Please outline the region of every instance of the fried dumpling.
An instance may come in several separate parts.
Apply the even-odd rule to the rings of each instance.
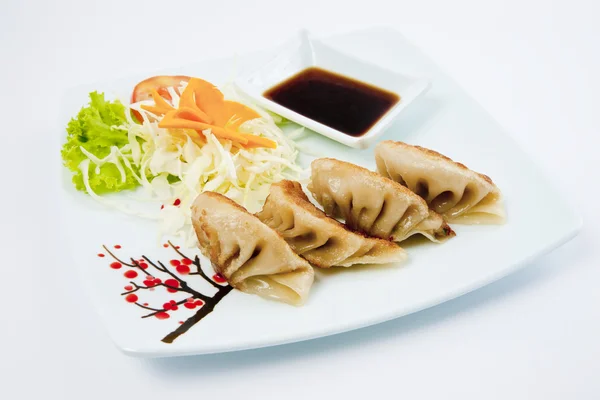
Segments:
[[[442,215],[448,222],[473,224],[482,223],[503,223],[505,219],[505,214],[500,191],[488,176],[475,172],[443,155],[434,151],[418,146],[413,146],[402,142],[385,141],[378,144],[375,149],[376,160],[378,171],[383,175],[405,186],[426,200],[427,204],[435,211]]]
[[[233,287],[242,291],[281,301],[299,306],[305,302],[314,279],[314,271],[308,262],[296,254],[277,232],[261,222],[257,217],[249,213],[245,209],[223,195],[212,192],[204,192],[197,197],[192,206],[192,220],[202,253],[210,260],[215,270],[223,275]]]
[[[421,233],[430,239],[439,242],[455,235],[445,221],[430,210],[424,200],[403,186],[374,172],[350,163],[328,158],[313,160],[311,167],[311,181],[308,186],[316,201],[323,206],[325,213],[336,218],[343,218],[348,227],[375,237],[396,241],[401,241],[414,234]]]
[[[285,180],[270,186],[270,192],[262,211],[257,214],[258,218],[266,224],[280,233],[296,253],[300,255],[317,267],[326,268],[334,266],[341,266],[346,267],[357,264],[379,264],[404,261],[407,257],[405,251],[393,242],[376,238],[370,238],[349,230],[344,225],[328,216],[311,203],[298,182]]]
[[[423,220],[415,227],[406,233],[405,236],[394,236],[394,240],[400,242],[416,234],[420,234],[426,237],[431,241],[440,243],[456,235],[455,233],[443,218],[441,215],[429,209],[429,216]]]

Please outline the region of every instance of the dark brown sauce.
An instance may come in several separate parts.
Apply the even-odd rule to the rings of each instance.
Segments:
[[[320,68],[312,67],[302,71],[265,92],[263,96],[304,116],[314,120],[351,136],[359,136],[365,133],[391,108],[399,101],[400,97],[396,94],[362,82]]]

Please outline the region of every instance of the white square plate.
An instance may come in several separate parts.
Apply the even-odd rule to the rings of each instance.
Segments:
[[[121,295],[128,280],[122,274],[128,268],[112,269],[104,244],[121,259],[146,257],[169,264],[170,259],[181,260],[181,256],[157,241],[155,223],[126,216],[106,209],[72,187],[68,171],[64,171],[62,198],[62,226],[74,263],[92,300],[117,346],[127,353],[136,356],[171,356],[222,352],[282,344],[334,334],[382,322],[435,305],[480,287],[504,276],[574,237],[581,225],[580,219],[564,201],[559,192],[488,114],[429,59],[395,32],[383,28],[340,35],[322,41],[326,45],[350,55],[358,55],[390,70],[431,77],[432,89],[397,119],[381,139],[395,139],[432,148],[492,177],[504,194],[508,220],[503,226],[453,226],[458,236],[441,245],[429,243],[406,247],[410,260],[404,265],[368,266],[332,271],[318,271],[307,305],[297,308],[234,291],[228,294],[211,313],[170,344],[160,340],[180,327],[180,323],[192,319],[197,311],[181,307],[167,319],[141,318],[146,311],[127,303]],[[128,96],[133,85],[147,76],[136,76],[116,82],[79,88],[68,94],[64,105],[63,126],[57,134],[64,135],[64,126],[87,100],[87,92],[97,90]],[[300,142],[326,156],[349,161],[375,169],[373,151],[351,149],[316,133]],[[216,83],[225,83],[233,59],[222,59],[160,73],[196,75]],[[171,299],[180,300],[176,295],[157,290],[140,293],[140,301],[161,305]],[[253,69],[272,54],[263,52],[249,55],[237,60],[239,70]],[[197,277],[189,277],[188,285],[208,294],[211,288]],[[192,258],[199,254],[198,249],[180,249]],[[169,278],[156,271],[152,274],[163,279]]]
[[[280,46],[271,59],[258,68],[242,74],[235,81],[236,86],[244,93],[265,108],[329,138],[351,147],[364,149],[368,147],[387,130],[407,106],[424,94],[430,87],[430,83],[427,79],[415,77],[404,73],[401,64],[397,71],[384,68],[377,64],[366,62],[366,58],[353,56],[338,50],[319,40],[314,39],[305,31],[301,31],[297,36]],[[389,110],[366,132],[359,136],[351,136],[302,115],[270,100],[263,95],[269,89],[309,67],[318,67],[388,90],[400,96],[400,100]]]

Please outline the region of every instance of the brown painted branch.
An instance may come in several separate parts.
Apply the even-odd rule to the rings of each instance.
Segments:
[[[206,275],[202,269],[198,256],[196,256],[193,262],[197,269],[197,274],[201,276],[202,278],[208,282],[214,287],[219,289],[219,290],[224,287],[223,286],[217,283]]]
[[[150,289],[150,287],[137,285],[134,281],[130,281],[130,284],[134,286],[134,289],[121,293],[122,296],[125,295],[136,292],[137,291],[141,289]]]
[[[197,270],[195,273],[190,273],[190,275],[199,275],[208,282],[214,287],[220,290],[223,286],[217,283],[205,274],[201,266],[200,261],[198,256],[195,256],[193,263],[196,266]],[[174,251],[182,257],[191,260],[191,258],[187,256],[180,251],[174,246],[172,242],[168,241],[168,244],[172,247]]]
[[[202,294],[192,289],[186,284],[185,287],[176,287],[168,285],[164,283],[163,283],[156,285],[159,286],[163,286],[169,289],[177,290],[178,291],[187,293],[206,302],[207,301],[211,299],[211,297]]]
[[[149,310],[153,310],[154,312],[143,316],[140,318],[147,318],[155,315],[160,312],[164,312],[171,311],[173,310],[161,309],[156,309],[148,307],[142,306],[140,307],[145,308]],[[187,299],[183,300],[182,300],[176,303],[178,306],[183,304],[187,302]],[[137,304],[139,303],[134,303]]]
[[[162,339],[162,342],[167,343],[171,343],[178,338],[178,337],[186,332],[197,323],[213,311],[215,307],[234,287],[228,286],[223,286],[216,295],[204,304],[193,316],[189,318],[181,325],[177,329],[170,333]]]
[[[145,309],[157,312],[163,311],[163,310],[150,307],[146,306],[145,306],[137,302],[133,303],[140,307],[144,309]],[[144,318],[143,316],[142,318]]]
[[[145,261],[146,261],[156,269],[161,272],[164,272],[168,273],[168,270],[166,270],[166,267],[162,268],[157,265],[146,256],[142,256]]]
[[[130,267],[134,267],[134,265],[127,263],[118,258],[117,256],[108,249],[106,245],[104,245],[102,246],[109,255],[116,261],[126,266]]]
[[[172,248],[172,249],[182,257],[187,259],[191,259],[185,255],[180,251],[177,248],[171,241],[167,241],[167,242]]]
[[[184,281],[176,275],[174,274],[170,271],[168,269],[162,262],[158,261],[158,263],[160,267],[153,262],[149,260],[146,256],[143,256],[144,259],[154,267],[160,271],[165,273],[167,274],[176,280],[181,284],[185,283],[185,281]]]
[[[178,290],[186,292],[190,294],[195,297],[199,298],[205,301],[207,301],[211,298],[191,288],[186,282],[170,271],[167,268],[162,262],[158,261],[159,265],[164,268],[164,272],[179,282],[180,286]],[[144,256],[146,260],[147,258]],[[171,286],[166,286],[169,287]]]
[[[163,269],[164,267],[165,272],[171,276],[175,279],[181,282],[185,282],[175,274],[168,270],[168,268],[160,261],[158,261],[158,263]]]
[[[180,283],[180,287],[176,287],[164,284],[164,283],[157,284],[153,286],[140,286],[133,282],[131,282],[137,289],[129,292],[122,293],[122,295],[128,294],[138,290],[139,289],[150,289],[155,288],[161,286],[178,291],[187,293],[194,297],[207,301],[210,297],[204,295],[196,291],[188,286],[187,283],[169,271],[166,266],[159,261],[160,267],[153,262],[147,257],[143,256],[146,261],[160,272],[166,273],[171,276],[175,279]],[[124,264],[132,267],[136,267],[140,269],[145,275],[150,273],[144,269],[140,266],[139,262],[132,258],[131,257],[132,264]]]
[[[123,293],[120,295],[125,295],[136,291],[140,289],[150,289],[162,286],[173,290],[180,291],[187,293],[193,296],[197,296],[195,295],[199,294],[192,289],[188,287],[189,291],[184,288],[168,285],[164,283],[157,284],[153,286],[141,286],[132,281],[131,284],[135,286],[135,289],[128,292]],[[133,264],[132,266],[140,269],[144,274],[149,274],[146,270],[142,268],[138,261],[132,258],[131,259]],[[158,268],[155,264],[150,261],[144,256],[145,259],[161,272],[168,272],[165,267],[161,262],[161,266],[165,269]],[[180,283],[184,281],[178,280]]]
[[[148,275],[152,275],[147,270],[142,267],[138,261],[132,258],[130,258],[132,262],[132,266],[138,268],[143,274]],[[156,267],[154,264],[153,266],[156,268]],[[159,270],[160,272],[160,269]]]
[[[134,289],[121,293],[121,295],[125,295],[136,292],[139,290],[145,290],[154,289],[158,287],[164,287],[170,289],[184,292],[193,295],[195,295],[186,290],[183,290],[180,288],[168,285],[164,283],[157,284],[153,286],[145,286],[139,285],[136,283],[130,280],[130,284],[134,286]]]

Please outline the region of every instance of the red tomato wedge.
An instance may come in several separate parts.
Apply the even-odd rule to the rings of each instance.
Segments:
[[[190,78],[189,76],[178,75],[176,76],[162,75],[164,76],[156,76],[143,80],[136,85],[132,93],[131,100],[131,104],[139,101],[152,99],[152,93],[155,89],[161,97],[167,100],[171,100],[171,96],[167,90],[168,87],[178,87],[182,81],[188,82]],[[135,118],[141,123],[142,118],[138,111],[133,110],[132,112]]]
[[[168,87],[178,87],[182,81],[188,82],[191,77],[182,75],[174,76],[166,76],[155,76],[142,81],[137,84],[134,89],[131,98],[132,103],[144,100],[152,99],[152,91],[155,90],[164,98],[171,101],[171,97],[167,90]]]

